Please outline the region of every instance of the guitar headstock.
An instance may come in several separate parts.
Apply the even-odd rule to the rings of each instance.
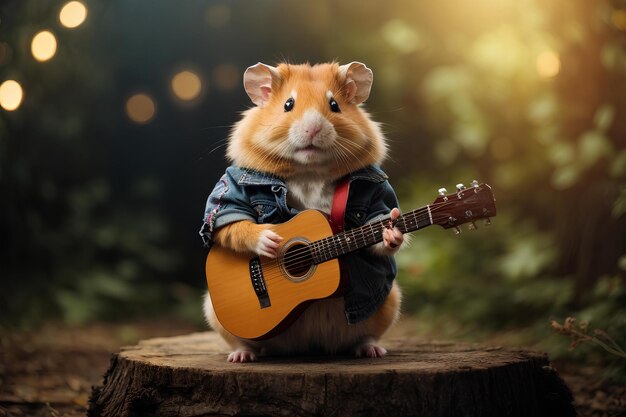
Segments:
[[[437,224],[445,228],[455,228],[455,231],[458,235],[461,231],[459,226],[465,223],[470,223],[469,229],[473,230],[477,228],[475,220],[485,219],[486,225],[490,224],[490,218],[496,215],[495,199],[490,186],[484,183],[479,184],[475,179],[468,188],[461,184],[456,184],[457,192],[448,194],[445,188],[439,189],[439,195],[430,207],[432,216],[432,223]]]

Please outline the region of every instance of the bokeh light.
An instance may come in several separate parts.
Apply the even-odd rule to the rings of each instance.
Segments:
[[[537,56],[536,64],[536,68],[539,75],[544,78],[551,78],[557,75],[560,71],[561,66],[561,62],[559,57],[557,53],[553,51],[545,51]]]
[[[239,71],[237,67],[231,64],[220,64],[214,69],[213,74],[213,80],[215,84],[218,89],[227,91],[232,90],[238,86],[242,79],[242,75]]]
[[[189,70],[179,71],[172,79],[171,84],[172,90],[175,96],[180,99],[186,101],[191,101],[198,97],[202,90],[202,82],[197,74]]]
[[[55,36],[49,31],[41,31],[34,36],[31,45],[31,50],[32,54],[36,60],[41,61],[46,61],[50,59],[55,55],[57,48],[57,41]]]
[[[62,25],[68,28],[75,28],[82,24],[85,20],[87,16],[87,8],[82,2],[78,1],[70,1],[64,5],[59,14],[59,19]]]
[[[138,93],[129,98],[126,103],[126,112],[128,117],[134,122],[140,124],[144,124],[150,122],[153,118],[156,112],[156,106],[154,100],[148,95],[144,93]]]
[[[421,40],[417,32],[412,27],[402,20],[398,19],[393,19],[385,24],[381,29],[382,37],[394,48],[401,53],[410,53],[421,47]]]
[[[17,109],[20,105],[22,101],[23,97],[23,91],[21,85],[17,81],[13,80],[7,80],[0,85],[0,106],[8,111],[13,111]]]
[[[222,4],[218,4],[216,5],[212,5],[207,8],[205,17],[207,22],[210,27],[215,28],[219,28],[227,26],[230,23],[232,14],[230,7]]]
[[[614,26],[618,29],[624,31],[626,31],[626,10],[621,9],[617,9],[612,12],[611,16],[611,20]]]

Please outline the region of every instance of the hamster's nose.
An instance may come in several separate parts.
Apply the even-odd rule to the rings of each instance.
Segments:
[[[306,133],[309,140],[313,139],[322,129],[322,126],[318,125],[313,125],[315,126],[311,126],[305,130],[305,134]]]

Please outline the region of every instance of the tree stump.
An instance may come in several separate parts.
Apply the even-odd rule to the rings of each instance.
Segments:
[[[390,339],[385,342],[390,354],[381,359],[361,359],[344,356],[336,357],[263,358],[257,363],[233,364],[226,362],[227,348],[214,332],[205,332],[176,337],[148,339],[114,354],[102,386],[94,388],[90,402],[89,417],[160,416],[424,416],[477,416],[484,417],[525,416],[575,416],[571,393],[543,353],[459,343],[427,342],[414,339]]]

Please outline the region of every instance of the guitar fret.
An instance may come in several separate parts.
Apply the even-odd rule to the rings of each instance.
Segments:
[[[390,219],[387,217],[381,220],[365,224],[359,227],[330,236],[311,243],[312,255],[315,263],[320,263],[375,244],[383,240],[383,232],[389,225]],[[439,199],[434,203],[409,212],[394,220],[394,225],[404,234],[435,224],[439,224],[448,227],[447,219],[452,217],[448,210],[453,208],[447,199]],[[462,217],[458,216],[460,224],[480,217],[467,210],[468,198],[476,199],[475,195],[486,190],[487,194],[482,199],[487,206],[493,207],[493,199],[488,186],[484,188],[476,188],[469,197],[459,195],[459,199],[465,197]],[[495,208],[482,208],[482,217],[487,217],[487,214],[495,213]]]

